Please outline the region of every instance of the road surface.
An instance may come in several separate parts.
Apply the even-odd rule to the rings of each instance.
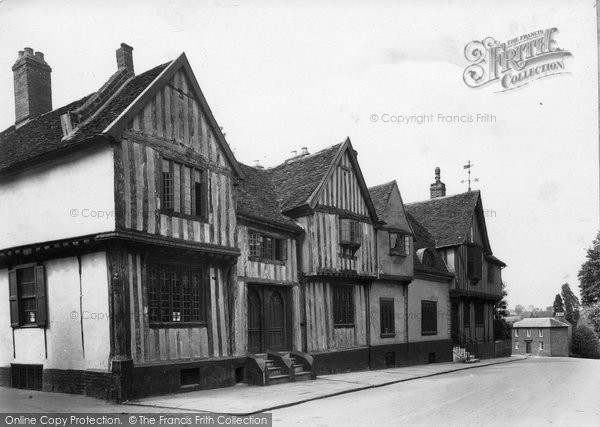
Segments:
[[[593,360],[562,358],[533,358],[519,362],[495,365],[401,383],[328,398],[273,411],[273,426],[522,426],[600,426],[600,360]]]

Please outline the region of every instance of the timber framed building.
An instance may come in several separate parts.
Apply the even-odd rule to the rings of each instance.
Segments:
[[[310,379],[317,374],[452,360],[451,330],[468,324],[461,316],[455,324],[456,311],[467,313],[463,301],[468,301],[478,320],[477,304],[484,304],[484,319],[489,319],[500,281],[498,272],[488,291],[464,295],[457,260],[467,242],[445,242],[419,204],[406,209],[395,181],[368,189],[350,140],[309,155],[308,150],[274,168],[251,167],[238,163],[221,132],[185,55],[136,76],[131,47],[123,43],[117,51],[117,70],[97,92],[57,109],[52,109],[50,69],[42,53],[25,48],[14,65],[16,124],[0,133],[0,236],[0,284],[8,297],[0,307],[0,339],[5,349],[0,355],[0,385],[83,394],[114,400],[189,390],[222,387],[241,382],[264,385]],[[482,259],[498,271],[502,264],[490,254],[478,191],[465,197],[474,219],[462,227],[468,242],[481,248]],[[483,324],[483,338],[488,339],[491,329]],[[476,320],[473,334],[480,334]]]

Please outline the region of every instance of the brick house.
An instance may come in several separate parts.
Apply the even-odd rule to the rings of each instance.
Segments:
[[[523,355],[568,357],[570,351],[571,331],[572,327],[568,322],[559,320],[554,318],[527,318],[513,324],[512,335],[512,354]]]

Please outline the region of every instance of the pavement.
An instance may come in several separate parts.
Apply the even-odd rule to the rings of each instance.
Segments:
[[[126,402],[123,404],[131,406],[131,412],[138,412],[164,410],[186,412],[208,412],[235,415],[249,415],[287,407],[307,402],[388,385],[465,370],[524,360],[526,356],[513,356],[502,358],[490,359],[470,364],[449,362],[369,371],[363,371],[340,374],[318,376],[316,380],[280,384],[263,387],[241,384],[231,387],[151,397]]]

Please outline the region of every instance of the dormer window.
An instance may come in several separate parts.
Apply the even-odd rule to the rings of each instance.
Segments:
[[[393,232],[389,232],[390,251],[390,255],[397,256],[406,256],[410,254],[410,236],[405,235],[401,233]]]
[[[432,249],[428,248],[420,248],[422,249],[418,249],[416,253],[417,257],[421,263],[424,267],[434,268],[436,263],[435,259],[435,255]]]
[[[342,252],[341,255],[345,257],[353,257],[356,252],[361,245],[362,231],[362,227],[360,221],[348,218],[340,218],[340,244]]]

